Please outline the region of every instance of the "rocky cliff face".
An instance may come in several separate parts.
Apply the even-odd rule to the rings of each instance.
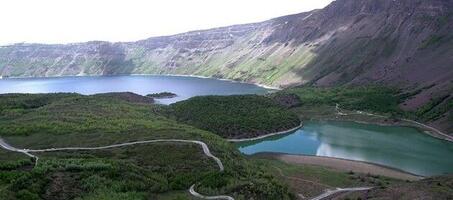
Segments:
[[[73,75],[104,75],[120,73],[128,73],[128,71],[132,67],[132,63],[126,59],[125,48],[120,44],[114,44],[106,42],[90,42],[85,43],[62,45],[21,44],[9,46],[0,47],[0,73],[4,76],[20,77],[25,76],[39,77]]]
[[[453,87],[453,1],[449,0],[337,0],[323,9],[278,18],[259,23],[240,25],[190,32],[171,36],[157,37],[135,42],[123,43],[93,42],[63,45],[19,44],[0,48],[0,73],[4,76],[46,76],[79,75],[134,74],[188,74],[233,79],[284,87],[303,84],[311,84],[321,86],[344,85],[382,84],[400,88],[407,95],[412,97],[401,105],[404,109],[413,110],[435,100],[437,106],[451,103]],[[440,123],[448,124],[451,114],[444,115]]]

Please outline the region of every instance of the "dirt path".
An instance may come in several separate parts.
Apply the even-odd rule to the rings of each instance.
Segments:
[[[193,143],[201,145],[203,150],[204,154],[209,157],[216,161],[220,172],[224,171],[224,167],[223,164],[219,158],[213,155],[208,147],[204,142],[195,140],[166,139],[162,139],[141,141],[123,143],[97,147],[71,147],[59,148],[39,149],[35,150],[31,149],[19,149],[12,146],[7,143],[0,137],[0,146],[5,149],[11,151],[22,153],[35,159],[35,167],[38,162],[38,157],[29,152],[43,152],[66,151],[91,150],[98,150],[114,148],[142,144],[155,143],[172,142],[189,143]],[[214,196],[205,196],[198,193],[194,190],[195,184],[194,184],[189,188],[189,193],[196,197],[204,199],[215,199],[234,200],[234,198],[229,196],[224,195]]]
[[[222,195],[216,196],[205,196],[200,194],[195,191],[194,192],[194,188],[195,184],[190,187],[189,191],[193,196],[204,199],[222,199],[229,200],[233,200],[235,199],[229,196]]]
[[[267,153],[269,154],[263,154],[258,156],[271,157],[283,161],[287,163],[296,164],[305,164],[321,166],[327,167],[347,172],[351,171],[359,173],[368,174],[379,175],[398,179],[405,180],[419,180],[423,178],[423,177],[411,174],[403,171],[382,166],[374,164],[364,162],[342,159],[327,157],[312,156],[294,155],[271,153],[273,154]]]
[[[332,186],[324,184],[309,180],[307,180],[300,178],[296,177],[286,176],[280,168],[273,166],[279,173],[280,175],[281,176],[285,178],[299,181],[306,182],[322,186],[328,188],[325,192],[317,196],[312,198],[311,200],[321,200],[337,193],[344,192],[358,191],[369,190],[373,188],[371,187],[364,187],[344,188],[336,188]],[[307,199],[302,194],[298,194],[302,199]]]
[[[3,149],[7,149],[6,150],[15,152],[22,153],[30,157],[35,159],[35,166],[38,160],[38,157],[34,155],[23,149],[19,149],[12,146],[7,143],[1,138],[0,139],[0,145]]]

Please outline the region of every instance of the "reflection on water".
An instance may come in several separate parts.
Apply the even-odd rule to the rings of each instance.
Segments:
[[[357,123],[353,122],[330,122],[309,122],[305,123],[303,128],[293,133],[275,138],[265,139],[257,141],[238,144],[240,151],[246,154],[252,154],[260,152],[273,152],[325,156],[364,161],[380,164],[400,169],[420,175],[438,175],[446,173],[453,173],[453,143],[446,142],[429,136],[413,128],[394,126],[383,126]]]
[[[64,92],[72,92],[84,94],[90,94],[112,92],[132,92],[143,95],[161,92],[171,92],[177,94],[177,97],[168,99],[159,99],[158,102],[168,104],[183,100],[194,96],[207,95],[220,95],[243,94],[264,94],[270,90],[251,84],[239,83],[214,79],[174,76],[159,76],[111,76],[89,77],[70,77],[48,78],[35,78],[13,79],[6,79],[0,80],[0,94],[5,93],[41,93]]]

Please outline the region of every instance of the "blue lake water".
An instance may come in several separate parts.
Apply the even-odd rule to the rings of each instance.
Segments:
[[[242,83],[215,79],[177,76],[144,75],[142,76],[104,76],[82,77],[35,78],[5,79],[0,79],[0,93],[43,93],[66,92],[72,92],[89,95],[89,94],[113,92],[132,92],[143,95],[160,92],[172,92],[179,96],[175,98],[157,100],[159,103],[168,104],[187,99],[194,96],[207,95],[221,95],[244,94],[266,94],[269,90],[252,84]]]

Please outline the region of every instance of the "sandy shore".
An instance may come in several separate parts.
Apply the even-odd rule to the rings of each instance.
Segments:
[[[347,172],[352,171],[358,173],[370,174],[384,176],[398,179],[407,180],[419,180],[423,178],[423,177],[399,170],[375,164],[365,162],[343,159],[327,157],[312,156],[298,155],[280,154],[276,153],[262,153],[254,156],[260,157],[271,158],[283,161],[284,162],[292,164],[307,165],[314,165],[326,167],[338,170]]]

